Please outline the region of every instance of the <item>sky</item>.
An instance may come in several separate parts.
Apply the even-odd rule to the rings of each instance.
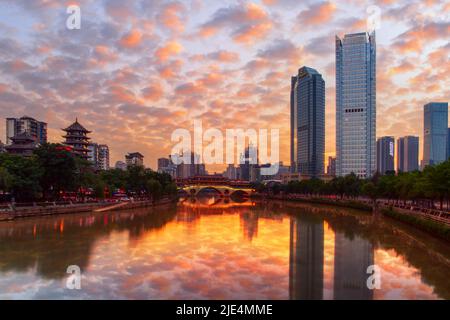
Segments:
[[[422,146],[423,126],[423,105],[431,101],[446,102],[450,101],[450,2],[444,0],[316,1],[281,0],[228,1],[94,0],[0,0],[0,118],[28,115],[48,123],[49,142],[62,142],[62,130],[76,119],[90,131],[93,142],[109,144],[112,166],[127,153],[138,151],[145,155],[145,164],[155,170],[157,158],[169,155],[175,143],[171,141],[171,133],[178,128],[193,129],[193,119],[202,120],[204,129],[280,129],[280,160],[289,165],[290,79],[302,65],[315,68],[323,75],[326,85],[326,158],[335,154],[335,35],[368,31],[367,19],[374,15],[371,6],[377,6],[381,22],[376,30],[377,44],[377,137],[388,135],[395,136],[418,135]],[[81,10],[81,27],[78,31],[66,28],[67,6],[77,4]],[[5,141],[5,121],[0,121],[1,140]],[[210,171],[224,168],[215,166]]]

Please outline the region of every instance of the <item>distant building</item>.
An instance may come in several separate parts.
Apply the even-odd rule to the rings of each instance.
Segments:
[[[257,167],[259,165],[258,150],[257,148],[251,145],[247,147],[246,147],[243,156],[241,153],[240,160],[240,179],[243,180],[247,181],[251,181],[251,173],[253,169],[253,167]]]
[[[327,175],[334,176],[336,176],[336,158],[334,157],[329,156],[328,160],[327,171]]]
[[[177,167],[173,162],[171,158],[171,156],[168,157],[170,158],[159,158],[158,161],[158,172],[160,173],[164,173],[169,174],[172,178],[176,178],[177,171]]]
[[[84,159],[89,159],[89,149],[88,147],[90,138],[87,135],[92,132],[89,131],[80,124],[77,119],[74,123],[68,127],[62,130],[67,133],[62,137],[65,138],[64,144],[72,147],[72,152],[76,155]]]
[[[370,34],[364,33],[348,34],[342,39],[336,36],[336,155],[336,176],[344,176],[353,173],[362,178],[372,177],[376,170],[376,47],[375,32]]]
[[[176,178],[187,178],[195,176],[202,176],[207,174],[205,164],[200,163],[200,156],[192,152],[187,152],[190,156],[188,163],[183,162],[184,155],[174,155],[181,163],[177,164],[176,169]]]
[[[237,168],[233,165],[235,164],[228,164],[228,166],[224,174],[225,177],[231,180],[236,180],[237,178]]]
[[[125,157],[127,167],[132,166],[144,166],[144,157],[141,153],[137,152],[132,152],[134,153],[128,153]]]
[[[400,137],[397,141],[397,172],[409,172],[419,170],[419,165],[418,161],[419,153],[419,137],[415,136],[406,136],[404,137]]]
[[[115,169],[119,169],[125,171],[127,170],[127,164],[125,162],[121,161],[117,161],[115,165]]]
[[[12,144],[12,137],[13,137],[21,133],[26,133],[35,139],[38,144],[43,144],[47,142],[47,124],[44,122],[38,121],[33,118],[26,116],[19,118],[6,118],[6,144]]]
[[[103,170],[109,170],[110,168],[110,160],[109,147],[105,144],[101,144],[99,145],[98,146],[98,169]]]
[[[88,154],[87,152],[88,157],[87,159],[92,165],[95,169],[98,169],[98,144],[93,142],[90,142],[87,147],[88,149]]]
[[[383,175],[389,172],[393,172],[395,170],[394,166],[395,148],[395,142],[394,137],[386,136],[378,139],[377,142],[377,171]]]
[[[167,158],[159,158],[158,161],[158,171],[163,169],[164,168],[170,167],[169,166],[171,161]]]
[[[447,159],[448,139],[448,103],[439,103],[434,102],[424,105],[424,137],[423,160],[423,166],[439,164]]]
[[[11,138],[12,144],[5,146],[5,150],[9,153],[17,155],[25,156],[27,157],[32,155],[34,150],[38,147],[39,143],[36,141],[35,137],[31,136],[28,132],[22,132]]]
[[[325,133],[325,83],[321,74],[314,69],[307,67],[303,67],[299,69],[297,76],[291,79],[291,83],[294,87],[291,90],[291,122],[291,161],[291,166],[294,164],[293,172],[297,172],[313,176],[317,176],[324,173]]]

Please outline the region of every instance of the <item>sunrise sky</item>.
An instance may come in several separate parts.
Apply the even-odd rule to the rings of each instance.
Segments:
[[[91,131],[94,142],[109,144],[112,166],[128,152],[138,151],[145,155],[145,164],[156,169],[156,158],[168,155],[173,145],[170,139],[172,131],[177,128],[192,129],[192,119],[202,119],[204,128],[280,128],[280,159],[289,164],[289,100],[290,78],[303,64],[315,68],[322,73],[326,83],[326,157],[335,153],[335,79],[334,36],[367,30],[367,7],[377,4],[381,11],[381,27],[377,32],[377,136],[419,135],[422,143],[422,106],[429,101],[450,101],[450,2],[443,0],[413,1],[409,0],[357,1],[310,1],[288,0],[220,1],[104,0],[100,1],[26,0],[0,0],[0,118],[1,141],[5,140],[5,118],[27,115],[48,123],[49,142],[61,142],[62,129],[72,123],[76,118]],[[66,29],[66,7],[77,3],[81,9],[81,30]]]

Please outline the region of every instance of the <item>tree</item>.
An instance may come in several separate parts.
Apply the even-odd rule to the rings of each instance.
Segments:
[[[4,192],[5,192],[9,191],[12,185],[12,182],[13,178],[6,168],[2,167],[0,167],[0,190]]]
[[[60,191],[74,190],[76,187],[77,178],[78,174],[76,162],[73,154],[68,151],[58,144],[44,144],[37,148],[34,152],[37,165],[42,173],[40,179],[40,185],[43,191],[43,197],[45,198],[49,197],[54,198],[59,196]]]

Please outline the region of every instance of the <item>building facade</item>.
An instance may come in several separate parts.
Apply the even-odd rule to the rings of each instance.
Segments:
[[[400,137],[397,141],[397,172],[409,172],[419,170],[419,164],[418,160],[419,156],[419,137],[415,136],[406,136],[404,137]]]
[[[376,47],[375,32],[370,34],[366,33],[347,34],[343,39],[336,36],[336,150],[337,154],[336,169],[337,176],[344,176],[353,172],[358,176],[363,178],[372,176],[376,169]]]
[[[12,144],[12,138],[17,135],[26,132],[27,134],[35,139],[37,143],[42,144],[47,143],[47,123],[39,121],[27,116],[19,118],[6,118],[6,144]]]
[[[390,136],[386,136],[378,139],[377,142],[377,172],[383,175],[389,172],[394,172],[395,170],[394,164],[395,152],[395,138]]]
[[[447,159],[448,139],[448,103],[439,103],[434,102],[424,105],[424,137],[423,160],[423,166],[439,164]]]
[[[109,170],[110,168],[110,160],[109,147],[105,144],[102,144],[98,145],[98,166],[97,166],[99,170]]]
[[[88,157],[87,159],[92,165],[95,169],[98,169],[98,144],[93,142],[90,142],[87,147],[88,149]]]
[[[128,153],[125,157],[127,167],[134,166],[144,166],[144,157],[141,153],[137,152],[132,152],[134,153]]]
[[[327,175],[332,176],[336,176],[336,158],[334,157],[329,156],[328,160],[327,171]]]
[[[300,68],[297,76],[292,78],[291,82],[294,86],[291,90],[291,124],[291,163],[295,164],[293,171],[313,176],[317,176],[324,173],[325,133],[325,83],[321,75],[314,69],[307,67]]]
[[[89,147],[88,149],[90,139],[87,135],[92,132],[89,131],[80,124],[77,119],[74,123],[66,128],[62,130],[67,133],[62,137],[65,138],[64,144],[69,146],[72,148],[72,152],[76,155],[84,159],[89,159]]]
[[[35,138],[26,131],[17,134],[11,138],[11,144],[4,147],[6,152],[17,155],[28,157],[32,156],[34,151],[39,145]]]

